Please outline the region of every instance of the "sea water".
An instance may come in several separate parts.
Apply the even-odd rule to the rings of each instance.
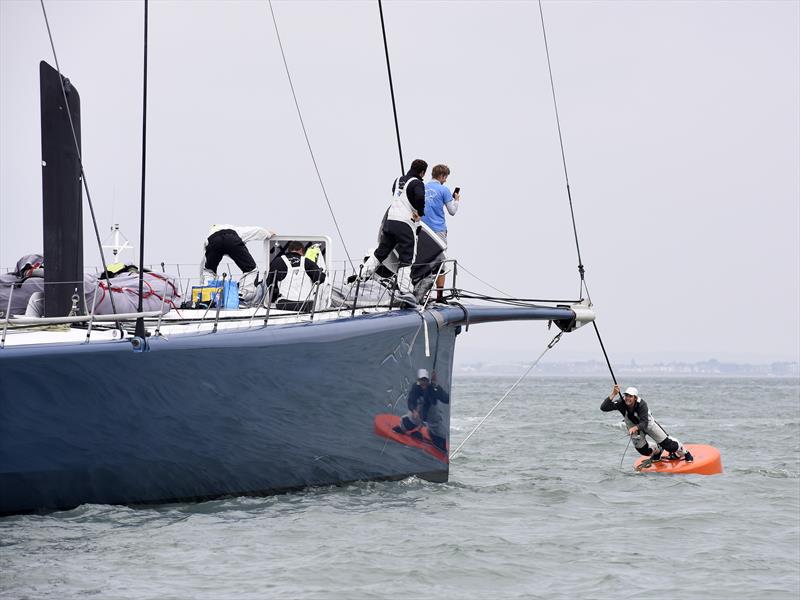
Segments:
[[[0,518],[0,597],[5,598],[438,598],[798,598],[800,591],[800,383],[797,379],[643,378],[622,383],[638,386],[662,426],[684,442],[712,444],[721,450],[725,473],[717,476],[663,476],[633,472],[636,451],[629,446],[617,413],[601,413],[598,406],[611,387],[607,379],[528,377],[465,445],[462,454],[452,462],[450,483],[437,485],[413,478],[400,482],[360,483],[263,498],[243,498],[146,508],[90,505],[55,514]],[[458,444],[511,385],[515,378],[456,376],[453,388],[451,448]]]

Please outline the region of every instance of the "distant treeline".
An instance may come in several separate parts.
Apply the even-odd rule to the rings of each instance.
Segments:
[[[615,371],[621,374],[684,375],[764,376],[800,377],[800,362],[775,362],[764,364],[757,364],[722,362],[715,359],[705,361],[695,362],[662,362],[650,364],[638,364],[634,361],[615,365]],[[535,372],[541,374],[598,375],[607,373],[607,365],[602,361],[577,361],[571,362],[539,363]],[[469,373],[492,374],[519,373],[530,365],[516,362],[512,363],[475,362],[456,366],[458,373]]]

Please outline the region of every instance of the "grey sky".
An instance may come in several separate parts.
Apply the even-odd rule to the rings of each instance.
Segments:
[[[798,360],[800,287],[800,3],[781,2],[545,2],[544,8],[582,254],[601,332],[613,360],[677,359]],[[406,165],[415,157],[451,165],[450,184],[463,189],[461,212],[450,220],[450,255],[499,288],[527,297],[574,298],[578,292],[576,260],[537,5],[533,2],[388,2],[384,4]],[[261,224],[283,233],[327,233],[336,239],[336,258],[344,258],[303,140],[266,2],[150,2],[147,262],[196,263],[210,223]],[[372,243],[398,164],[377,2],[274,2],[280,31],[315,154],[351,254],[360,256]],[[103,234],[116,221],[129,238],[137,240],[141,140],[142,4],[129,2],[58,2],[46,2],[62,70],[77,86],[82,98],[84,164]],[[41,249],[41,191],[38,60],[53,62],[39,2],[1,0],[0,11],[0,266],[12,265],[21,254]],[[471,328],[457,347],[461,359],[498,356],[534,359],[549,337],[541,323]],[[588,328],[564,339],[552,359],[602,358],[593,332]],[[85,235],[86,264],[99,263],[88,219]],[[488,291],[480,282],[463,278],[463,287]]]

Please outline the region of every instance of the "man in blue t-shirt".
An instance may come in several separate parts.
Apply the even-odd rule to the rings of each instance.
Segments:
[[[440,164],[433,167],[432,172],[432,180],[425,184],[425,214],[420,219],[447,243],[447,229],[444,212],[445,207],[451,216],[455,215],[458,209],[460,198],[459,187],[453,194],[445,184],[450,173],[450,168],[446,165]],[[437,295],[437,301],[441,301],[445,278],[443,274],[436,279]]]

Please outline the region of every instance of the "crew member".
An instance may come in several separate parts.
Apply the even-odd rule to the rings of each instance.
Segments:
[[[419,369],[417,375],[417,381],[412,387],[407,398],[408,412],[402,417],[400,425],[392,427],[396,433],[410,433],[411,437],[419,440],[423,439],[419,429],[423,424],[427,425],[429,434],[434,445],[439,449],[445,452],[447,451],[447,426],[439,404],[449,404],[449,396],[443,388],[431,380],[429,373],[426,369]]]
[[[224,224],[212,226],[204,245],[204,255],[201,264],[201,279],[209,278],[216,279],[218,266],[225,254],[230,257],[242,272],[238,287],[240,299],[248,303],[255,297],[258,275],[256,263],[245,244],[251,241],[264,241],[275,235],[272,231],[257,226],[236,226]]]
[[[629,387],[625,390],[623,400],[619,400],[620,386],[615,384],[610,395],[606,397],[600,407],[603,412],[619,411],[623,416],[634,444],[639,453],[645,456],[649,456],[653,463],[661,460],[664,449],[669,453],[668,459],[678,460],[682,458],[689,462],[693,461],[692,455],[677,439],[670,437],[655,420],[650,412],[646,403],[639,395],[637,388]],[[648,441],[646,435],[650,437],[655,443]]]
[[[453,194],[445,184],[450,173],[450,168],[442,163],[433,167],[431,174],[432,180],[425,184],[425,213],[421,220],[447,244],[447,227],[445,218],[444,209],[453,217],[459,208],[460,194],[458,187]],[[445,275],[441,274],[436,278],[437,301],[441,302],[443,289],[445,282]]]
[[[412,294],[410,271],[414,258],[417,227],[420,218],[425,212],[425,187],[422,180],[427,170],[427,163],[421,159],[415,159],[406,175],[395,180],[392,187],[392,198],[385,221],[382,227],[378,246],[365,264],[363,276],[369,278],[395,248],[398,254],[398,264],[397,279],[400,292]]]
[[[267,278],[267,285],[272,287],[272,298],[277,309],[302,312],[310,312],[313,304],[313,284],[325,282],[325,274],[316,262],[307,257],[304,245],[298,241],[291,241],[286,248],[286,253],[275,258],[271,261],[269,274]]]

